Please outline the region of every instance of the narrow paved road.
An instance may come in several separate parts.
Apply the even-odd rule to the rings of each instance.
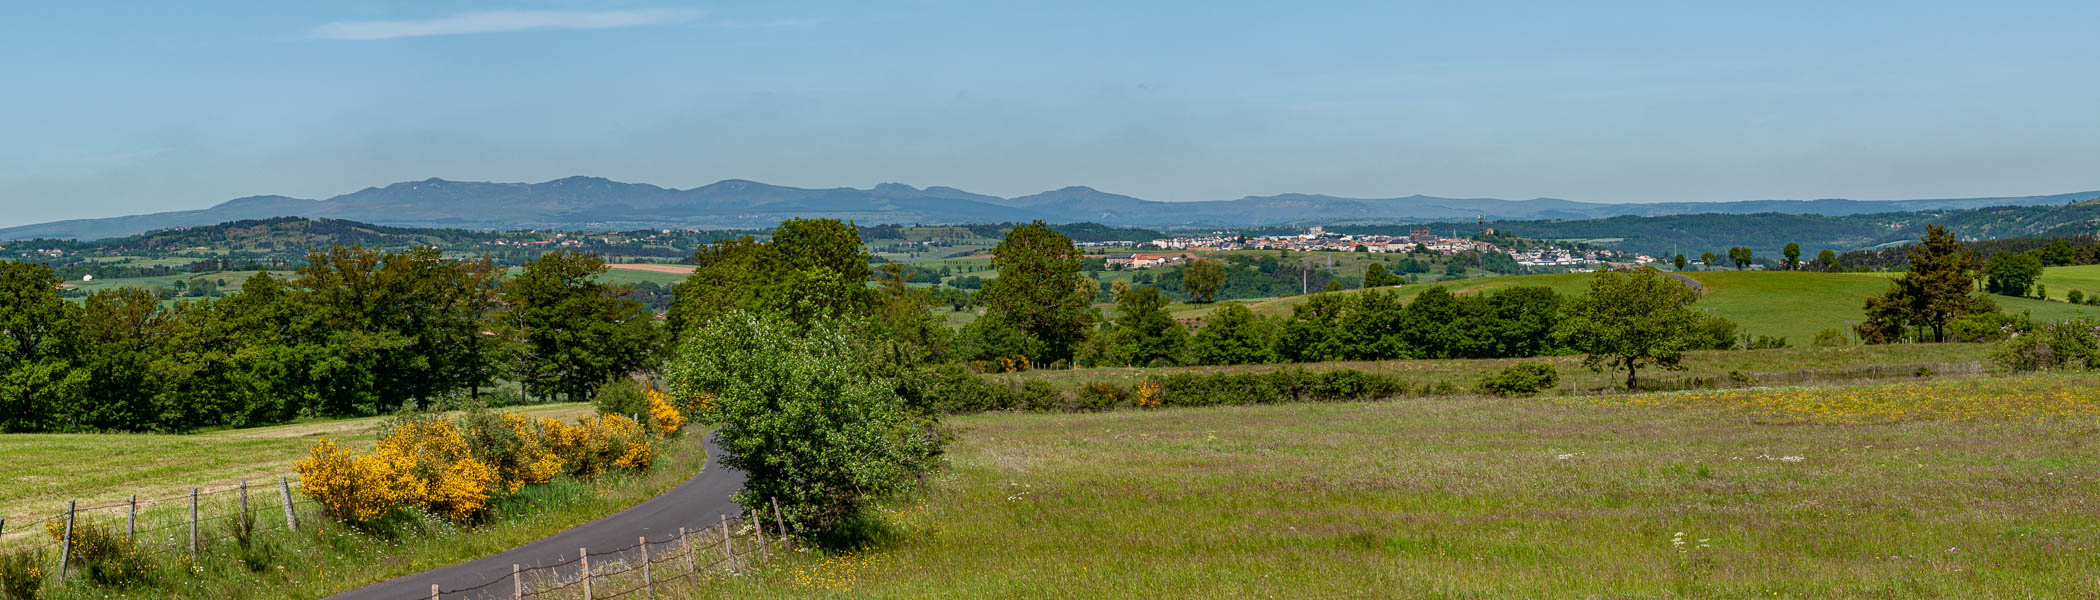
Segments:
[[[507,582],[477,590],[453,593],[510,577],[513,564],[527,567],[558,564],[576,559],[579,548],[592,549],[594,555],[606,549],[630,547],[645,535],[652,543],[675,539],[681,526],[696,532],[717,524],[723,515],[735,516],[744,511],[729,498],[745,482],[745,473],[725,467],[714,459],[724,454],[711,433],[706,442],[710,462],[700,474],[659,496],[622,511],[499,554],[386,581],[330,596],[330,600],[429,600],[432,584],[440,585],[443,600],[510,598],[513,587]],[[606,564],[629,556],[592,557],[592,563]],[[567,577],[576,575],[575,564],[557,570],[557,575]]]
[[[1676,272],[1663,272],[1667,275],[1694,289],[1694,291],[1702,295],[1707,291],[1704,285],[1686,276]]]

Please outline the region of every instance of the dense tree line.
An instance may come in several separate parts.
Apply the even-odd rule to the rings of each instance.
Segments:
[[[571,251],[553,252],[525,266],[524,273],[508,283],[490,260],[446,258],[430,247],[390,253],[357,245],[311,253],[295,278],[281,279],[262,271],[248,277],[238,294],[164,305],[156,294],[139,288],[112,288],[71,304],[55,294],[59,281],[45,266],[15,261],[0,264],[0,431],[184,431],[202,427],[262,425],[299,418],[380,414],[454,395],[474,395],[503,378],[519,380],[530,394],[573,399],[607,379],[646,366],[661,342],[659,328],[625,288],[592,281],[605,266],[594,256]]]
[[[2046,266],[2055,266],[2100,264],[2100,241],[2090,235],[2044,238],[2010,238],[1963,242],[1963,246],[1980,265],[2003,253],[2032,253]],[[1883,271],[1907,270],[1909,264],[1910,246],[1886,249],[1853,251],[1844,253],[1836,260],[1847,267],[1857,267]]]

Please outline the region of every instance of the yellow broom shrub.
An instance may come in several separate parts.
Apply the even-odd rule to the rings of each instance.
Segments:
[[[670,396],[661,390],[651,388],[644,391],[644,396],[648,404],[648,415],[653,431],[662,436],[670,436],[676,434],[688,420],[675,407]]]
[[[423,482],[413,475],[413,460],[410,456],[391,452],[376,452],[361,456],[331,439],[325,438],[308,450],[308,456],[292,466],[302,479],[301,492],[317,501],[332,517],[351,523],[366,523],[385,516],[423,496]]]

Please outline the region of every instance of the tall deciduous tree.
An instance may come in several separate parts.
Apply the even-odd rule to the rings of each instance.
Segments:
[[[1268,362],[1274,357],[1268,346],[1269,333],[1266,321],[1243,304],[1234,302],[1219,307],[1211,312],[1200,329],[1190,339],[1190,356],[1195,364],[1212,365],[1255,364]]]
[[[1090,308],[1095,288],[1080,275],[1082,255],[1070,238],[1054,231],[1040,220],[1030,224],[1014,227],[994,249],[991,267],[999,272],[998,278],[987,284],[978,297],[987,308],[987,318],[1002,320],[1041,342],[1046,356],[1028,358],[1045,362],[1069,359],[1076,344],[1085,337],[1095,318]]]
[[[1673,265],[1676,270],[1681,271],[1687,266],[1688,262],[1684,254],[1678,252],[1673,259]]]
[[[1743,270],[1752,263],[1753,257],[1751,249],[1747,247],[1739,246],[1728,249],[1728,258],[1738,271]]]
[[[1837,254],[1832,249],[1824,249],[1819,252],[1816,262],[1819,270],[1826,272],[1835,271],[1838,261]]]
[[[1986,263],[1984,269],[1987,279],[1986,287],[1989,292],[2002,295],[2022,297],[2027,296],[2044,270],[2044,264],[2039,252],[1999,252],[1991,257]]]
[[[505,291],[506,320],[515,326],[522,338],[524,357],[516,375],[531,394],[581,399],[602,383],[645,367],[658,343],[659,331],[641,303],[627,296],[630,289],[594,280],[606,267],[600,257],[571,250],[552,252],[526,264],[522,273],[510,282]]]
[[[1697,291],[1651,268],[1643,268],[1628,274],[1610,271],[1598,273],[1587,294],[1569,302],[1566,318],[1561,322],[1558,338],[1568,347],[1585,355],[1585,365],[1598,370],[1625,370],[1627,389],[1636,387],[1638,369],[1650,365],[1667,369],[1681,369],[1683,352],[1697,346],[1701,337],[1702,315],[1689,307],[1699,298]]]
[[[1798,270],[1800,263],[1801,248],[1798,243],[1792,242],[1788,242],[1784,247],[1782,252],[1785,260],[1785,265],[1788,270]]]
[[[74,358],[80,347],[78,307],[61,299],[57,293],[61,280],[41,264],[0,260],[0,432],[42,431],[56,426],[52,418],[58,405],[80,394],[87,382],[88,372],[75,366]]]
[[[1226,279],[1226,271],[1219,261],[1207,259],[1199,259],[1191,262],[1182,269],[1182,291],[1193,297],[1196,303],[1209,303],[1223,286]]]
[[[1179,364],[1186,345],[1187,333],[1166,310],[1169,299],[1156,288],[1143,287],[1124,294],[1117,302],[1109,342],[1114,359],[1120,364],[1132,366],[1171,366]]]
[[[1712,252],[1708,251],[1701,254],[1701,262],[1709,269],[1719,264],[1719,258]]]

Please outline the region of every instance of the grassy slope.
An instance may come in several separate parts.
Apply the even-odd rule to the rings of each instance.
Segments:
[[[691,597],[1214,597],[2011,598],[2083,596],[2100,585],[2100,521],[2090,502],[2100,491],[2100,456],[2090,451],[2100,417],[2100,377],[2078,375],[1804,390],[1765,390],[1719,398],[1675,394],[1612,398],[1504,399],[1462,398],[1059,415],[993,414],[955,419],[960,438],[927,496],[889,512],[895,539],[869,553],[799,560],[757,581],[719,583]]]
[[[1890,274],[1825,273],[1761,271],[1688,271],[1683,274],[1707,287],[1709,292],[1694,306],[1737,322],[1747,334],[1787,337],[1791,344],[1808,344],[1821,329],[1835,329],[1849,333],[1851,325],[1863,319],[1864,298],[1886,292]],[[1569,295],[1585,293],[1592,274],[1554,274],[1489,277],[1440,283],[1458,294],[1488,292],[1520,286],[1544,286]],[[2028,312],[2037,320],[2052,321],[2078,317],[2100,317],[2100,308],[1994,295],[1993,299],[2008,313]],[[1304,295],[1249,302],[1255,312],[1272,316],[1288,316],[1295,306],[1306,301]],[[2100,279],[2100,270],[2060,272],[2052,269],[2052,274],[2065,284],[2049,284],[2052,289],[2070,290],[2069,277],[2092,276]],[[1203,307],[1175,312],[1177,318],[1199,318],[1215,307]],[[1417,284],[1400,287],[1402,297],[1410,299],[1430,286]],[[2061,291],[2052,291],[2052,296],[2061,297]]]
[[[370,449],[379,418],[340,420],[181,435],[123,434],[0,434],[0,464],[7,464],[6,475],[0,478],[0,515],[13,523],[31,522],[20,517],[59,510],[67,499],[79,499],[83,505],[105,504],[135,493],[142,499],[167,497],[186,493],[190,487],[225,488],[241,480],[268,481],[290,473],[290,464],[320,437],[335,437],[358,449]],[[566,420],[594,412],[589,404],[573,403],[510,408],[502,410]]]
[[[2079,290],[2088,296],[2100,294],[2100,265],[2085,265],[2081,266],[2051,267],[2045,269],[2039,281],[2047,287],[2051,298],[2062,299],[2073,289]]]

